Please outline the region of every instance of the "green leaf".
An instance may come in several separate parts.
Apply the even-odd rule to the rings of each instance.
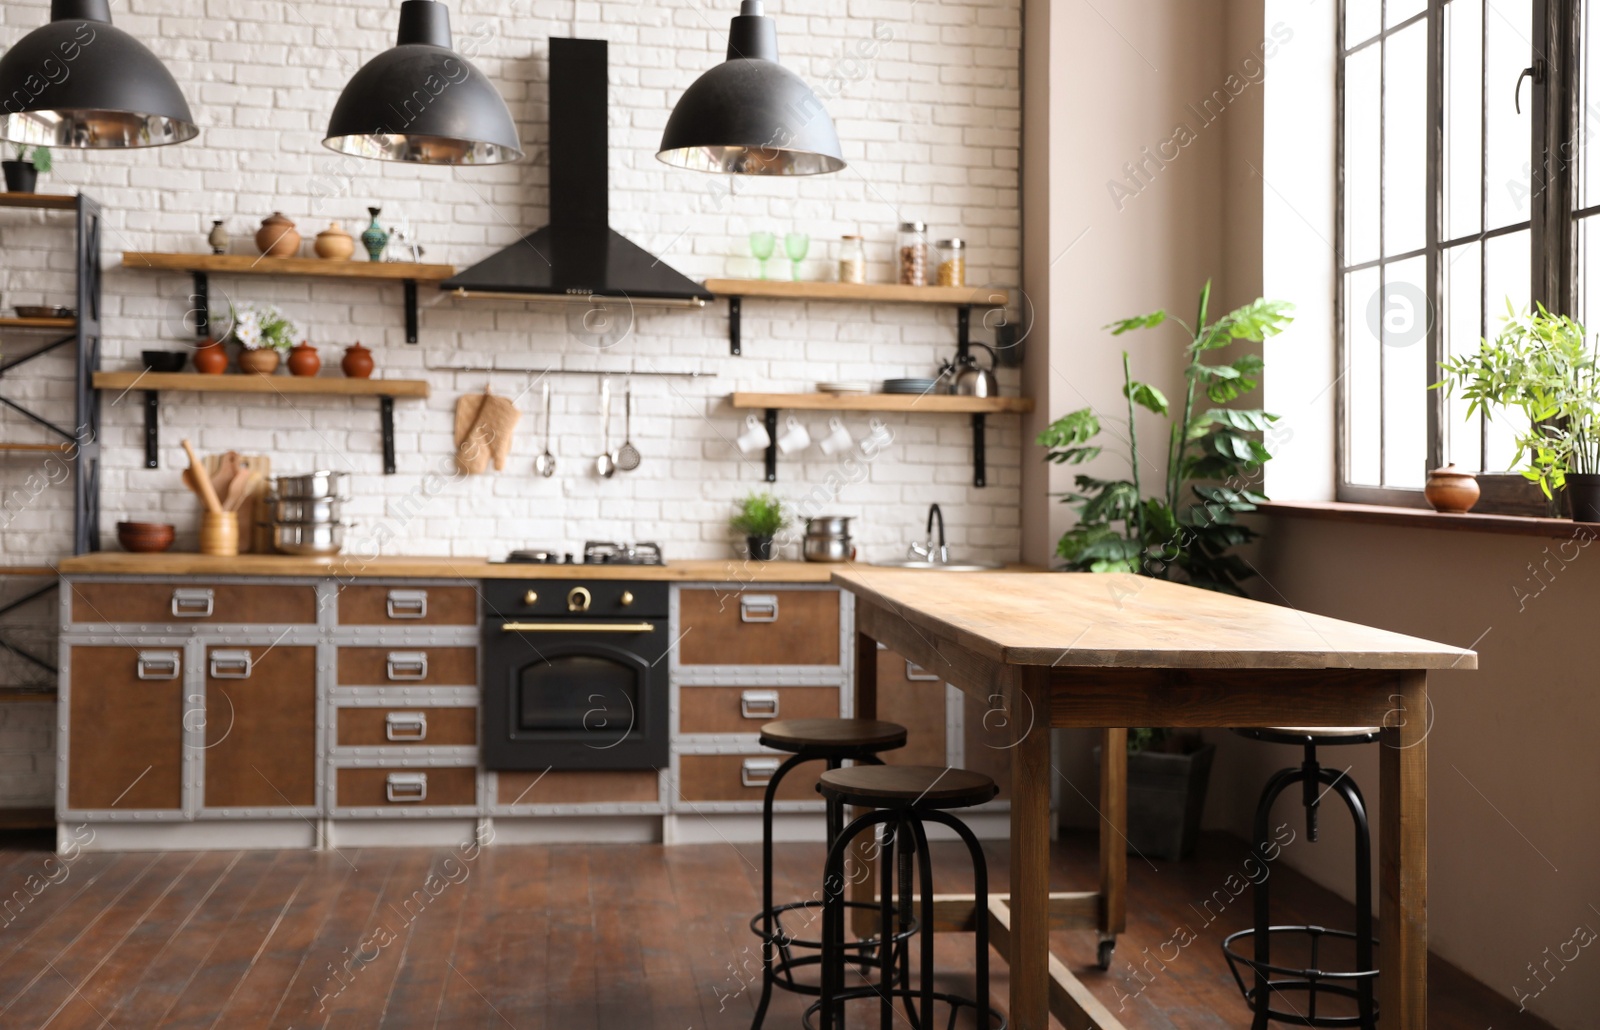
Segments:
[[[1084,408],[1059,418],[1037,435],[1036,442],[1039,446],[1050,448],[1070,447],[1083,444],[1098,434],[1101,428],[1098,418],[1090,408]]]
[[[1081,464],[1096,457],[1102,452],[1102,448],[1098,446],[1084,446],[1080,447],[1071,447],[1060,450],[1048,452],[1045,457],[1046,461],[1058,464]]]
[[[1124,389],[1124,395],[1137,404],[1159,415],[1168,415],[1169,407],[1166,397],[1155,387],[1149,384],[1135,381],[1126,385]]]
[[[1290,303],[1259,298],[1254,302],[1231,312],[1204,332],[1197,347],[1198,351],[1215,349],[1240,339],[1258,342],[1282,332],[1293,320],[1294,306]]]
[[[1203,434],[1211,425],[1221,425],[1242,431],[1265,432],[1278,417],[1258,409],[1223,409],[1210,409],[1194,419],[1191,424],[1190,434],[1191,440]]]
[[[1108,324],[1102,328],[1109,330],[1114,337],[1136,329],[1152,328],[1164,323],[1166,316],[1165,310],[1158,310],[1148,314],[1125,319]]]

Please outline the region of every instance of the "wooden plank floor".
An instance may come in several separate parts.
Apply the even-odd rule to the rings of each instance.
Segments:
[[[473,856],[446,849],[268,852],[81,854],[69,863],[48,852],[49,837],[0,836],[0,1028],[118,1028],[514,1028],[518,1030],[718,1030],[748,1026],[759,991],[759,950],[746,925],[759,897],[759,847],[626,845],[488,848]],[[1172,1030],[1250,1025],[1220,952],[1220,939],[1248,923],[1248,892],[1225,903],[1246,853],[1241,841],[1211,835],[1187,863],[1130,863],[1130,924],[1109,974],[1092,970],[1093,936],[1057,934],[1056,951],[1132,1029]],[[1430,969],[1431,1025],[1439,1030],[1549,1030],[1437,958]],[[1285,868],[1272,871],[1276,921],[1350,925],[1351,908]],[[797,898],[813,891],[821,848],[783,844],[778,852],[780,895]],[[1054,847],[1054,889],[1091,887],[1094,841],[1074,836]],[[954,934],[940,939],[941,987],[971,992],[971,937]],[[941,890],[964,891],[965,857],[950,845],[935,845]],[[801,1001],[779,991],[767,1018],[768,1027],[798,1027]],[[990,847],[991,883],[1006,882],[1004,843]],[[996,962],[991,983],[997,1000],[1006,998],[1006,966]]]

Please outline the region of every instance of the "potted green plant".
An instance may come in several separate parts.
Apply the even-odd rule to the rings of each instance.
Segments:
[[[1244,353],[1229,361],[1214,360],[1217,352],[1238,341],[1261,341],[1282,331],[1292,320],[1292,305],[1260,298],[1208,324],[1211,283],[1202,288],[1193,327],[1160,310],[1107,325],[1113,336],[1174,322],[1186,333],[1183,405],[1175,422],[1167,398],[1155,386],[1132,379],[1129,353],[1122,352],[1129,478],[1109,480],[1080,473],[1062,500],[1077,509],[1078,522],[1059,539],[1057,551],[1067,570],[1098,573],[1119,572],[1176,580],[1215,591],[1242,594],[1240,583],[1255,573],[1252,567],[1230,551],[1257,535],[1237,519],[1266,498],[1254,487],[1270,454],[1260,436],[1277,418],[1259,409],[1227,406],[1258,389],[1263,362],[1258,353]],[[1142,727],[1129,731],[1128,845],[1142,854],[1177,859],[1192,849],[1198,830],[1215,749],[1195,735]],[[1100,417],[1087,407],[1056,420],[1036,438],[1051,463],[1079,465],[1100,455]],[[1169,419],[1166,456],[1158,491],[1146,497],[1136,407]]]
[[[276,370],[283,356],[293,347],[300,332],[298,326],[275,305],[253,306],[247,305],[229,310],[229,329],[224,339],[230,338],[238,342],[242,349],[238,357],[239,370],[260,374],[270,374]],[[213,325],[221,320],[213,318]]]
[[[1489,419],[1500,409],[1521,412],[1527,427],[1516,436],[1521,475],[1538,484],[1554,513],[1559,514],[1558,495],[1564,492],[1574,521],[1600,522],[1600,359],[1600,342],[1586,343],[1584,327],[1569,317],[1552,314],[1540,304],[1532,314],[1516,314],[1508,300],[1506,325],[1493,342],[1483,339],[1477,352],[1448,358],[1439,364],[1444,377],[1436,386],[1469,402],[1467,418],[1480,411]]]
[[[775,557],[773,538],[791,522],[781,500],[769,492],[753,492],[738,502],[738,511],[730,521],[731,527],[736,531],[745,535],[750,557],[755,560],[770,561]]]
[[[38,175],[52,171],[52,155],[48,147],[14,144],[15,159],[0,162],[8,192],[31,193],[36,191]]]

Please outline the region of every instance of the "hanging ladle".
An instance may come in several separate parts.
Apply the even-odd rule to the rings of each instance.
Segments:
[[[545,443],[543,453],[537,456],[535,463],[535,471],[542,477],[547,478],[552,477],[556,469],[556,459],[551,450],[551,423],[552,411],[551,396],[552,392],[550,383],[546,381],[543,386],[543,402],[545,419],[544,434]]]

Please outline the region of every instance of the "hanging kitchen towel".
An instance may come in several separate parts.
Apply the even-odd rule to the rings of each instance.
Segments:
[[[520,413],[511,400],[485,392],[478,419],[474,426],[473,436],[484,441],[498,471],[505,468],[510,454],[513,432],[520,419]]]
[[[486,390],[483,394],[466,395],[458,399],[455,414],[456,461],[459,469],[463,475],[478,475],[486,470],[490,455],[487,439],[480,438],[478,423],[486,400],[490,396]]]

